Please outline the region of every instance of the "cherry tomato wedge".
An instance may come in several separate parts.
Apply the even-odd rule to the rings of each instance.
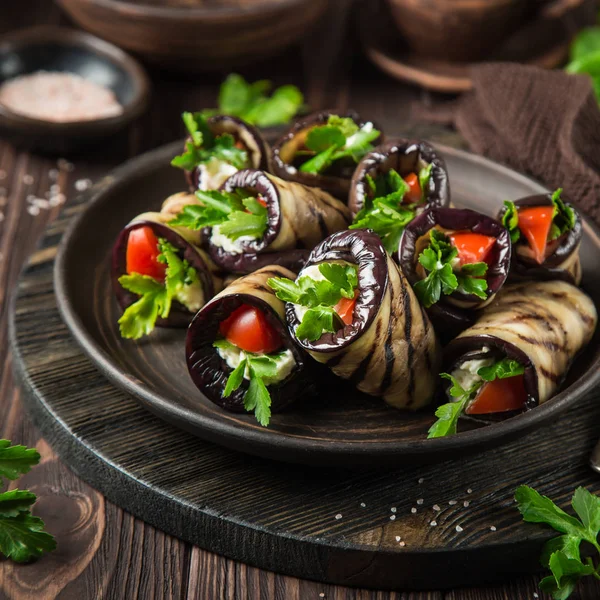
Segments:
[[[409,191],[405,195],[403,199],[403,203],[415,204],[421,201],[422,193],[421,187],[419,181],[417,174],[413,172],[404,177],[404,181],[409,185]]]
[[[519,209],[518,214],[518,224],[519,228],[527,240],[534,254],[535,261],[541,264],[544,262],[547,243],[549,234],[553,219],[553,206],[536,206],[532,207]]]
[[[495,413],[511,411],[523,409],[526,403],[527,395],[524,384],[524,375],[517,375],[503,379],[497,379],[491,382],[485,383],[476,397],[469,405],[465,412],[472,415]]]
[[[354,315],[353,316],[354,309],[358,295],[358,291],[356,291],[353,299],[341,298],[339,302],[335,305],[334,309],[344,323],[348,325],[352,323]]]
[[[486,262],[489,258],[490,252],[496,242],[496,238],[476,233],[468,232],[456,232],[449,236],[453,245],[457,248],[459,257],[461,264],[468,264],[482,262]]]
[[[278,350],[282,345],[282,340],[280,335],[268,322],[263,312],[257,308],[249,305],[242,305],[231,313],[229,317],[220,324],[220,332],[228,341],[246,352],[267,354]]]
[[[164,281],[166,269],[167,265],[162,263],[157,260],[159,254],[158,241],[151,228],[147,226],[143,226],[132,230],[129,234],[126,253],[126,269],[128,274],[135,273],[152,277],[160,281]]]
[[[260,195],[256,197],[257,202],[261,204],[262,206],[266,208],[267,206],[267,201]]]

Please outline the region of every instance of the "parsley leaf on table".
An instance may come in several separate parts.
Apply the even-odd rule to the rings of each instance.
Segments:
[[[421,303],[427,308],[438,302],[442,294],[448,295],[457,290],[469,294],[473,294],[483,299],[487,299],[487,281],[481,277],[487,272],[488,265],[483,262],[467,264],[455,271],[453,267],[458,255],[458,250],[452,244],[447,236],[433,228],[430,232],[430,245],[418,257],[419,262],[425,270],[427,274],[425,278],[415,283],[414,290]]]
[[[450,380],[452,385],[449,389],[449,393],[455,400],[438,407],[434,415],[439,418],[431,427],[428,432],[428,438],[433,438],[456,434],[459,417],[463,414],[469,402],[486,382],[490,382],[496,379],[503,379],[523,374],[525,368],[517,361],[508,358],[504,358],[489,366],[478,369],[477,373],[482,379],[473,384],[470,389],[465,390],[453,376],[447,373],[441,373],[440,377]]]
[[[319,265],[319,271],[325,280],[314,280],[308,276],[304,275],[293,281],[287,278],[271,278],[267,282],[280,300],[308,308],[302,318],[301,322],[296,331],[296,336],[301,340],[307,339],[311,341],[316,341],[326,332],[335,332],[344,325],[333,307],[343,298],[353,298],[358,284],[357,268],[352,265],[342,265],[334,263],[324,263]]]
[[[565,70],[569,73],[586,74],[591,77],[595,93],[598,100],[600,100],[600,27],[590,27],[582,30],[576,35],[571,44],[570,59],[572,60],[566,65]]]
[[[372,142],[379,137],[380,132],[374,128],[372,124],[368,123],[359,128],[357,124],[350,118],[343,118],[332,114],[325,125],[313,127],[308,133],[305,144],[309,151],[315,154],[300,166],[300,171],[305,173],[318,174],[330,167],[334,161],[350,156],[357,164],[363,156],[372,149]]]
[[[15,480],[21,475],[29,472],[31,468],[39,463],[40,457],[39,453],[34,449],[29,449],[21,445],[11,445],[9,440],[0,439],[0,478]]]
[[[182,154],[177,156],[171,161],[170,165],[189,171],[201,164],[213,159],[225,162],[239,169],[245,168],[248,164],[248,151],[236,147],[234,138],[230,133],[225,133],[215,136],[211,132],[205,116],[201,113],[184,112],[182,118],[191,139],[186,142],[186,149]]]
[[[568,514],[560,508],[550,499],[524,484],[515,491],[515,499],[524,520],[528,522],[547,524],[562,534],[546,543],[542,552],[541,563],[551,571],[551,575],[544,578],[539,585],[541,589],[551,594],[555,600],[566,600],[574,590],[580,577],[591,575],[600,578],[598,571],[591,558],[587,558],[584,563],[581,559],[580,550],[581,542],[586,541],[600,553],[600,546],[597,540],[600,529],[600,499],[582,487],[577,488],[572,499],[572,506],[579,519]]]
[[[221,85],[218,101],[219,109],[209,109],[202,112],[204,116],[223,114],[239,117],[248,123],[262,127],[267,127],[287,124],[304,106],[304,96],[297,87],[292,85],[285,85],[275,89],[269,97],[268,94],[273,86],[269,80],[261,80],[251,83],[247,82],[243,77],[237,74],[230,74]]]
[[[502,217],[502,224],[508,231],[510,235],[511,241],[514,245],[521,237],[521,232],[519,228],[519,221],[517,208],[513,201],[504,201],[505,211]]]
[[[118,321],[122,337],[130,339],[138,339],[144,335],[148,335],[154,328],[158,318],[168,318],[172,302],[185,287],[199,282],[196,271],[187,261],[179,257],[178,250],[163,238],[158,238],[158,245],[160,252],[157,257],[158,261],[167,264],[164,283],[148,276],[135,273],[122,275],[119,279],[120,286],[141,297],[128,307]]]
[[[43,531],[44,523],[40,518],[31,515],[30,509],[36,499],[36,495],[26,490],[15,489],[0,494],[0,554],[17,562],[26,562],[41,555],[45,551],[51,551],[57,546],[53,536]],[[17,445],[12,446],[9,440],[0,439],[0,478],[15,479],[21,474],[29,472],[30,468],[38,463],[40,458],[39,454],[36,450]]]

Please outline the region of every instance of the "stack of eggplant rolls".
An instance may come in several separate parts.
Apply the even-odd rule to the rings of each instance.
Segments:
[[[444,158],[426,141],[386,139],[376,124],[355,114],[325,111],[300,119],[271,148],[258,129],[234,117],[183,113],[188,136],[182,152],[171,163],[184,171],[187,189],[165,199],[160,210],[142,213],[125,226],[114,245],[111,280],[122,312],[119,322],[121,336],[136,340],[151,334],[155,327],[187,327],[185,350],[189,374],[204,396],[227,411],[252,413],[262,426],[268,426],[272,415],[317,393],[323,370],[355,387],[357,391],[400,410],[417,410],[437,402],[436,417],[427,437],[455,435],[462,415],[508,416],[546,402],[557,392],[573,361],[592,338],[598,317],[592,300],[580,289],[582,222],[575,208],[563,198],[562,191],[506,201],[494,217],[451,206],[450,182]]]

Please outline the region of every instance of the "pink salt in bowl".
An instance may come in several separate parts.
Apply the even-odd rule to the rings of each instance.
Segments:
[[[8,138],[17,145],[49,153],[66,153],[114,135],[140,116],[148,106],[150,94],[150,84],[146,73],[137,61],[115,46],[89,34],[70,29],[43,25],[0,37],[0,98],[4,88],[6,105],[0,101],[0,137]],[[61,121],[58,109],[56,115],[40,112],[41,119],[35,116],[36,104],[42,112],[43,102],[36,103],[30,95],[43,89],[55,94],[65,91],[59,89],[63,82],[76,88],[76,92],[87,96],[87,111],[78,113],[73,110],[73,120]],[[41,78],[35,87],[24,79],[41,71],[59,75]],[[27,100],[29,113],[19,112],[18,103],[19,93]],[[106,110],[107,97],[111,97],[121,106],[116,110]],[[6,94],[11,83],[13,88]],[[98,97],[95,102],[94,91]]]

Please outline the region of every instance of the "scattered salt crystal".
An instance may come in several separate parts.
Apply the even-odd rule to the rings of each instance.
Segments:
[[[465,501],[464,500],[463,505],[465,508],[469,507],[470,503],[469,501]]]
[[[432,505],[434,506],[432,507],[434,511],[440,511],[441,509],[439,505],[435,504],[436,505]]]
[[[491,526],[490,529],[490,530],[494,532],[498,530],[497,529],[495,526]]]
[[[30,205],[27,209],[30,215],[35,216],[39,215],[40,211],[39,207],[38,207],[34,205]]]
[[[404,541],[402,541],[398,544],[402,547],[406,547],[404,546],[406,545]]]
[[[533,594],[533,597],[537,599],[538,597],[539,599],[539,596],[535,591]]]
[[[399,542],[401,541],[401,536],[395,536],[396,541]]]
[[[319,595],[320,598],[324,598],[325,597],[325,593],[321,592]]]
[[[451,500],[447,503],[451,506],[453,506],[457,504],[457,501],[455,500]]]
[[[66,198],[64,194],[61,193],[50,197],[49,202],[50,206],[57,206],[63,204],[66,200]]]
[[[57,169],[54,168],[49,170],[48,175],[51,180],[56,180],[57,178],[59,173],[58,169]]]
[[[397,508],[395,507],[391,507],[391,509],[390,509],[392,513],[396,513],[397,512]]]
[[[422,484],[424,482],[424,478],[419,478],[418,483],[418,484]]]
[[[430,522],[430,526],[435,527],[433,526],[437,526],[437,522],[434,520]]]
[[[33,203],[37,206],[41,208],[48,208],[50,205],[49,201],[45,199],[40,198],[36,198]]]
[[[57,164],[60,170],[73,171],[74,167],[73,163],[70,162],[63,158],[59,158],[61,159],[58,159]]]
[[[29,174],[27,174],[23,176],[23,180],[22,178],[24,184],[29,185],[33,184],[34,180],[33,176]]]
[[[335,515],[335,519],[338,520],[340,520],[342,518],[342,514],[340,513],[339,513]]]
[[[51,193],[55,193],[60,191],[60,185],[56,184],[52,184],[50,187],[50,191]]]
[[[470,494],[471,494],[473,490],[470,488],[468,490],[467,488],[467,493]]]
[[[418,505],[422,505],[424,501],[424,499],[420,498],[422,499],[418,499],[417,502]]]
[[[412,509],[411,507],[411,513],[413,514],[417,513],[417,508],[413,507]]]
[[[363,509],[364,508],[366,507],[366,504],[363,502],[361,502],[360,505]]]
[[[460,533],[464,530],[463,529],[460,525],[457,525],[455,529],[456,529],[456,532]]]
[[[74,185],[76,190],[79,191],[84,191],[88,189],[92,186],[92,181],[89,179],[81,179],[76,181]]]
[[[6,196],[0,196],[0,206],[5,206],[7,204],[8,200]]]
[[[396,519],[396,515],[392,514],[390,517],[390,521],[391,519],[392,521]]]
[[[34,202],[36,200],[36,196],[34,194],[30,194],[26,196],[26,201],[30,203]]]
[[[6,178],[7,174],[5,170],[0,170],[0,180],[4,180]]]
[[[4,221],[5,217],[4,213],[0,212],[0,222]]]

